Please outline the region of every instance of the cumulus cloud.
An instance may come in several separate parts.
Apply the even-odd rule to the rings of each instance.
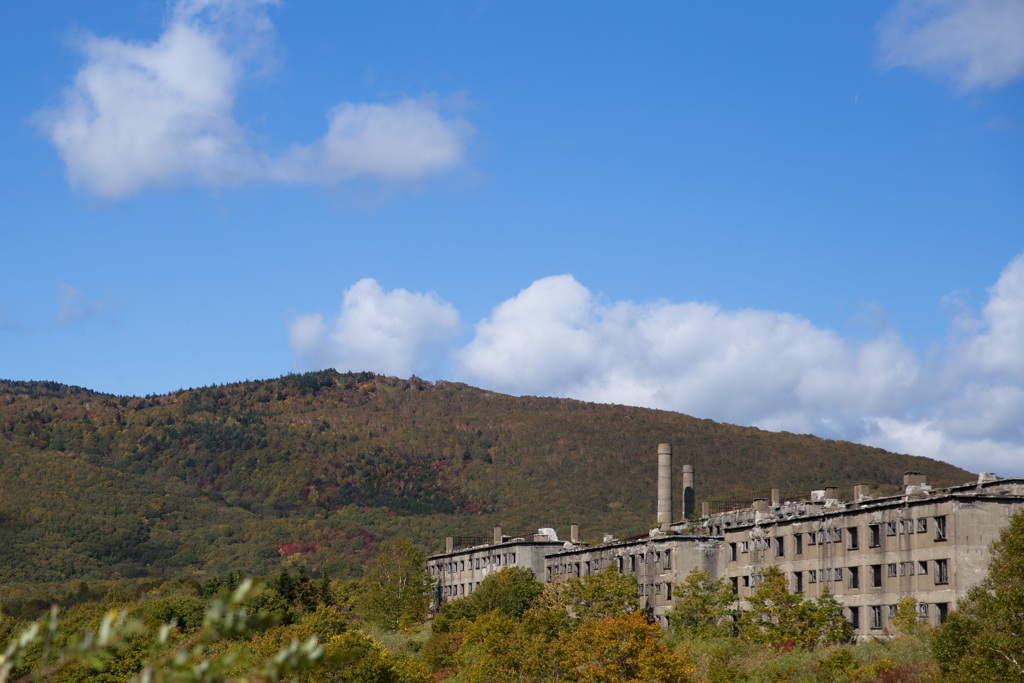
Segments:
[[[372,369],[393,374],[427,373],[428,360],[437,367],[446,352],[455,379],[506,393],[559,396],[672,410],[714,420],[851,440],[902,452],[939,458],[969,469],[1024,475],[1024,253],[1004,268],[977,320],[965,323],[966,312],[959,311],[949,343],[922,358],[890,330],[866,341],[853,341],[789,313],[752,310],[727,310],[706,302],[608,302],[568,274],[540,279],[494,308],[490,316],[476,323],[471,339],[462,346],[453,344],[459,320],[454,308],[436,297],[399,290],[386,293],[372,280],[362,280],[345,293],[341,315],[329,325],[318,314],[299,317],[288,326],[293,349],[306,364],[356,370]]]
[[[1024,4],[1018,0],[899,0],[879,23],[880,63],[887,68],[904,66],[923,70],[950,79],[962,90],[1002,86],[1024,74]]]
[[[38,112],[34,121],[65,161],[70,182],[105,198],[124,198],[147,187],[187,184],[222,186],[251,182],[290,182],[329,184],[363,177],[386,183],[409,183],[462,166],[471,127],[461,118],[442,115],[441,101],[431,96],[385,104],[340,103],[328,113],[327,134],[311,145],[294,144],[283,157],[275,158],[252,146],[249,133],[234,118],[233,109],[241,83],[271,57],[274,31],[265,11],[268,2],[259,0],[193,0],[174,3],[164,32],[154,42],[134,42],[85,34],[79,41],[85,62],[57,105]]]
[[[810,431],[835,430],[835,416],[887,410],[913,389],[919,369],[913,353],[894,337],[885,337],[860,346],[850,345],[833,333],[791,314],[749,310],[725,311],[716,305],[703,303],[605,303],[569,275],[542,279],[495,309],[491,317],[477,324],[474,339],[456,354],[456,368],[462,378],[510,393],[539,393],[668,409],[737,423]]]
[[[415,372],[428,373],[435,371],[450,341],[459,331],[459,316],[453,307],[435,294],[414,293],[401,288],[386,293],[374,279],[362,279],[345,291],[340,313],[335,319],[328,321],[320,314],[300,315],[288,323],[289,344],[304,365],[314,367],[333,367],[341,371],[370,371],[407,377]]]

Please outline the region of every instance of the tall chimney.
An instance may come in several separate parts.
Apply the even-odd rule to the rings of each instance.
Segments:
[[[683,516],[684,520],[688,520],[693,514],[695,510],[694,470],[693,465],[687,464],[683,466]]]
[[[662,530],[667,530],[672,521],[671,470],[671,444],[661,442],[658,446],[658,481],[657,486],[658,496],[657,521]]]

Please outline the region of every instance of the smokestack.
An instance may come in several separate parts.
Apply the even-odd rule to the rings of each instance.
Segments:
[[[695,510],[694,470],[693,465],[683,465],[683,516],[684,520],[688,520],[693,514]]]
[[[671,445],[667,443],[658,444],[658,477],[657,486],[658,496],[657,521],[662,530],[667,530],[672,521],[671,476]]]
[[[497,545],[502,542],[502,530],[501,526],[493,526],[493,544]]]
[[[578,523],[572,523],[570,526],[570,541],[574,544],[578,544],[579,540],[579,527]]]

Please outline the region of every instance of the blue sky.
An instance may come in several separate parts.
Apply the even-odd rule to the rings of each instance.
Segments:
[[[723,421],[849,439],[1005,474],[1024,474],[1024,9],[1020,0],[951,0],[726,6],[714,3],[273,3],[239,0],[20,3],[5,9],[0,31],[4,94],[0,101],[0,204],[4,268],[0,269],[0,378],[54,380],[119,394],[147,394],[327,367],[456,380],[508,393],[550,395],[664,408]]]

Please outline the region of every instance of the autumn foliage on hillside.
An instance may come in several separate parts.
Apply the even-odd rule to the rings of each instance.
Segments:
[[[854,483],[871,482],[892,491],[908,468],[924,472],[935,485],[962,483],[971,475],[946,464],[848,443],[722,424],[670,412],[558,399],[506,396],[458,384],[326,371],[143,397],[118,397],[48,382],[0,382],[0,540],[8,550],[0,560],[0,579],[8,582],[174,575],[183,570],[206,572],[236,570],[265,575],[300,562],[329,569],[334,576],[357,576],[381,540],[401,534],[436,551],[444,536],[484,535],[494,525],[523,530],[579,522],[589,538],[645,532],[654,520],[656,443],[673,443],[676,463],[694,464],[698,500],[744,499],[771,486],[798,492],[833,484],[848,491]]]

